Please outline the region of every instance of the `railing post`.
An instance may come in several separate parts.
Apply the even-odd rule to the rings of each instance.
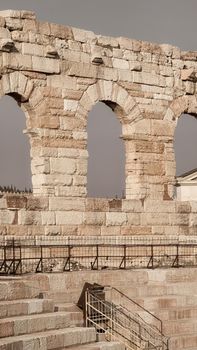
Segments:
[[[16,274],[15,267],[15,241],[13,238],[12,242],[13,256],[13,274],[15,275]]]
[[[127,248],[125,244],[124,246],[124,269],[126,269],[126,256],[127,258],[126,253],[127,253],[126,248]]]
[[[71,269],[71,247],[69,243],[68,250],[68,260],[69,272]]]
[[[85,315],[84,314],[85,319],[85,326],[88,327],[88,297],[89,293],[88,292],[88,288],[85,292],[85,311],[84,309]]]
[[[96,250],[96,262],[97,260],[96,267],[98,271],[99,263],[99,246],[97,243]]]
[[[7,257],[7,249],[6,251],[7,246],[5,244],[4,249],[4,272],[6,273]]]
[[[179,244],[177,244],[177,267],[179,267]]]
[[[40,248],[41,248],[40,254],[41,252],[40,260],[41,258],[40,262],[41,260],[41,272],[43,272],[43,247],[41,244]]]
[[[19,248],[20,254],[20,274],[22,274],[22,256],[21,243]]]

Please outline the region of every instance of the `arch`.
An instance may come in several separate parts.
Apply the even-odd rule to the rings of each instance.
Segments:
[[[26,120],[25,115],[12,96],[4,95],[0,100],[0,147],[0,159],[1,163],[0,180],[0,186],[2,191],[13,188],[15,192],[15,190],[20,191],[24,191],[32,189],[31,159],[30,156],[30,146],[29,139],[27,135],[23,135],[23,131],[26,126]],[[14,115],[14,118],[11,117]]]
[[[186,95],[179,97],[172,101],[164,116],[164,120],[171,122],[175,121],[184,113],[193,115],[197,115],[197,96],[195,95]]]
[[[6,74],[2,76],[1,83],[1,87],[0,91],[1,96],[5,95],[12,94],[16,96],[20,96],[21,101],[19,102],[24,102],[28,100],[29,100],[31,93],[33,89],[33,84],[31,80],[30,80],[24,75],[20,72],[11,72],[13,73]]]
[[[88,88],[83,94],[80,100],[76,113],[78,117],[82,116],[87,117],[87,115],[95,104],[100,101],[104,102],[106,104],[116,113],[120,120],[122,124],[130,124],[139,120],[143,118],[141,111],[139,107],[134,98],[130,96],[126,90],[116,83],[111,81],[99,80],[98,82],[88,87]]]

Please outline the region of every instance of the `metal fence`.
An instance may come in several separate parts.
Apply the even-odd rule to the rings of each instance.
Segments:
[[[91,242],[88,243],[73,241],[73,243],[53,242],[46,242],[31,240],[19,240],[13,239],[0,243],[0,274],[21,274],[31,272],[56,272],[65,271],[88,270],[117,269],[124,269],[174,267],[197,267],[197,243],[142,243],[126,244],[112,243],[98,244]]]

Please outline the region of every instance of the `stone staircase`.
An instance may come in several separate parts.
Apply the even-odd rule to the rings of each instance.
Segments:
[[[167,336],[169,336],[169,350],[197,350],[197,295],[189,296],[191,295],[168,295],[166,296],[153,296],[145,298],[141,299],[137,299],[135,300],[146,308],[147,308],[156,316],[162,320],[163,328],[163,333]]]
[[[37,288],[33,288],[32,284],[16,278],[8,279],[0,279],[0,350],[48,350],[52,349],[57,350],[71,349],[92,350],[124,350],[124,346],[117,342],[97,342],[95,328],[85,328],[82,313],[75,305],[62,303],[55,305],[53,300],[45,298],[40,299],[35,296],[39,295]]]

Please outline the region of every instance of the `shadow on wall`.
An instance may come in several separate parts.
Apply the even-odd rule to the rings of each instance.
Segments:
[[[30,145],[28,136],[23,134],[23,130],[26,129],[26,119],[25,115],[18,105],[16,101],[12,97],[8,96],[3,96],[0,101],[0,172],[0,185],[5,191],[5,186],[9,192],[15,188],[20,191],[31,190],[32,188],[31,172],[30,157]]]
[[[124,197],[125,185],[125,150],[124,143],[120,136],[122,133],[122,128],[121,124],[113,111],[103,103],[97,103],[89,114],[87,130],[88,134],[88,151],[89,155],[88,164],[87,189],[88,195],[90,197],[99,197],[120,198]]]

